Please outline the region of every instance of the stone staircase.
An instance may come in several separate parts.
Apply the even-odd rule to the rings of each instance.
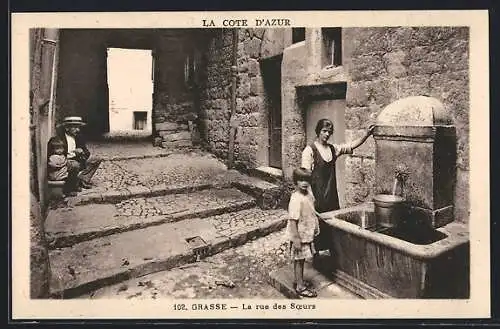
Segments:
[[[279,207],[282,194],[279,186],[255,177],[246,176],[234,171],[228,170],[224,182],[191,184],[147,187],[134,186],[119,190],[89,192],[72,199],[49,212],[45,226],[50,248],[49,254],[52,273],[51,295],[55,298],[74,298],[106,286],[149,274],[174,268],[243,244],[251,240],[281,229],[286,225],[286,211]]]

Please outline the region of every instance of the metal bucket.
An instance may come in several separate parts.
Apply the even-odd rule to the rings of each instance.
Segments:
[[[379,194],[374,197],[373,200],[375,207],[375,216],[377,225],[384,227],[393,227],[397,225],[403,219],[405,207],[405,199],[401,196],[386,194]]]

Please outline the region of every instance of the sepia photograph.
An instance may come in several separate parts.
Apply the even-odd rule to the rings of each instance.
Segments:
[[[108,25],[105,17],[96,24],[45,24],[24,26],[27,53],[19,61],[24,67],[21,109],[13,108],[13,120],[22,116],[27,134],[19,137],[26,146],[27,185],[18,204],[26,210],[23,229],[17,230],[28,242],[25,280],[28,301],[101,303],[101,312],[110,302],[139,303],[171,300],[166,312],[173,317],[185,317],[191,312],[245,313],[290,311],[296,316],[313,317],[337,303],[383,301],[462,302],[455,310],[465,309],[475,286],[490,282],[473,280],[474,266],[485,265],[470,250],[474,247],[489,248],[489,215],[470,209],[484,189],[473,194],[471,172],[472,149],[471,120],[474,84],[480,84],[488,78],[472,72],[472,50],[487,55],[487,43],[473,48],[472,22],[408,24],[365,20],[317,19],[326,13],[307,16],[309,25],[284,12],[242,17],[228,13],[185,16],[190,26],[137,26],[137,19]],[[482,116],[474,129],[487,129],[487,98],[473,111]],[[473,168],[484,175],[489,168],[481,162]],[[473,149],[488,149],[487,139]],[[473,236],[471,231],[475,224],[484,228]]]

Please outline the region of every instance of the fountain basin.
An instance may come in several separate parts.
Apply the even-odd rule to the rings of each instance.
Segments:
[[[384,227],[377,223],[374,203],[370,202],[356,206],[322,214],[332,237],[330,247],[331,255],[327,264],[319,265],[321,271],[328,271],[340,285],[365,298],[468,298],[469,292],[469,239],[467,225],[455,221],[436,229],[430,228],[408,231],[394,227]]]

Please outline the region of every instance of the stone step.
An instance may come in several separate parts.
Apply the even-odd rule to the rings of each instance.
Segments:
[[[249,169],[249,171],[248,171],[251,176],[256,177],[271,183],[279,185],[283,180],[283,173],[281,169],[274,168],[272,167],[262,166],[253,169]]]
[[[97,141],[116,142],[124,143],[122,142],[148,142],[152,140],[152,136],[150,131],[117,131],[115,132],[110,132],[102,134],[97,138],[93,138]]]
[[[282,189],[279,185],[265,181],[257,177],[247,176],[240,173],[235,170],[228,170],[228,176],[231,176],[231,185],[255,198],[259,207],[263,209],[274,209],[282,207],[282,199],[284,196]]]
[[[182,194],[170,194],[162,196],[132,198],[115,203],[93,204],[81,205],[73,207],[53,209],[49,212],[45,224],[46,235],[51,249],[56,248],[67,247],[80,242],[118,233],[196,217],[201,218],[255,207],[256,203],[254,198],[234,188],[218,189],[209,189]]]
[[[174,148],[169,148],[157,147],[158,150],[154,150],[149,153],[137,154],[107,154],[99,155],[99,158],[105,161],[116,161],[138,159],[148,159],[163,158],[171,156],[173,154],[183,153],[190,152],[199,152],[202,150],[196,146],[186,147],[180,149]]]
[[[67,248],[51,250],[49,254],[52,272],[51,295],[55,298],[73,298],[111,284],[180,266],[240,245],[254,239],[282,229],[286,225],[287,213],[283,209],[265,210],[253,208],[204,218],[194,218],[116,234],[82,242]]]
[[[173,194],[182,194],[214,188],[228,188],[233,187],[254,197],[259,207],[266,209],[274,209],[283,206],[282,201],[283,195],[281,186],[266,181],[256,177],[243,175],[235,170],[228,170],[222,179],[218,179],[216,183],[210,182],[193,182],[189,181],[181,183],[167,185],[163,183],[149,187],[141,185],[132,185],[119,189],[105,189],[97,187],[88,190],[84,190],[75,197],[66,198],[63,202],[51,204],[53,209],[89,204],[110,203],[115,203],[132,198],[161,196]]]
[[[147,140],[123,143],[125,142],[119,140],[117,141],[109,140],[104,142],[89,142],[88,147],[92,155],[105,161],[115,161],[135,159],[151,159],[168,157],[174,154],[180,153],[193,152],[203,153],[203,150],[198,146],[193,146],[189,148],[183,148],[179,149],[175,148],[163,148],[158,145],[155,146],[153,140]]]
[[[321,255],[318,261],[319,265],[313,267],[310,262],[306,262],[304,268],[304,279],[311,282],[318,295],[318,298],[339,299],[360,299],[361,297],[344,287],[333,279],[336,276],[332,276],[331,272],[324,270],[318,270],[318,268],[329,268],[332,260],[329,256]],[[289,299],[302,299],[307,298],[301,296],[295,291],[294,282],[294,271],[292,263],[277,269],[269,274],[268,280],[271,285]]]
[[[230,183],[216,185],[209,183],[196,183],[186,182],[188,183],[165,186],[165,184],[161,184],[153,186],[150,188],[140,185],[132,185],[125,188],[112,190],[100,190],[99,188],[95,188],[88,190],[84,190],[75,197],[66,198],[63,202],[51,205],[53,209],[71,207],[89,204],[114,203],[120,202],[131,198],[150,197],[164,196],[166,195],[191,193],[212,188],[220,188],[231,187]]]

